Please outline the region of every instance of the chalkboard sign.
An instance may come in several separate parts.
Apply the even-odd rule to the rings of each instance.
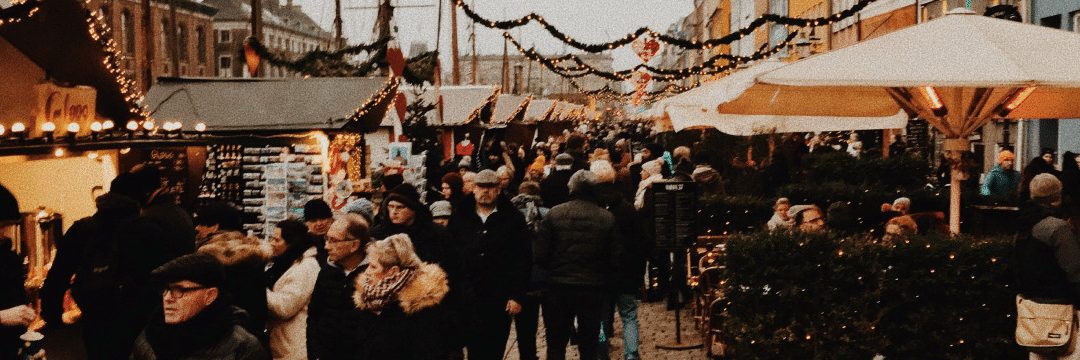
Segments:
[[[659,182],[652,185],[653,193],[652,207],[654,216],[656,246],[662,249],[685,249],[691,244],[697,235],[694,222],[696,217],[696,191],[694,182]]]
[[[932,149],[932,144],[930,144],[930,129],[929,125],[925,120],[919,119],[913,119],[908,122],[906,130],[906,140],[909,152],[916,152],[925,155],[931,153],[927,150]]]
[[[122,172],[130,171],[134,166],[139,165],[159,169],[161,178],[161,183],[164,188],[157,196],[175,197],[179,201],[184,200],[189,181],[189,172],[188,153],[186,147],[162,147],[160,148],[142,149],[131,151],[126,154],[121,154],[119,160],[120,168]],[[180,205],[189,206],[182,201]]]

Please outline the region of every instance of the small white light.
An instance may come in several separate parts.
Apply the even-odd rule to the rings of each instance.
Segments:
[[[41,130],[45,132],[53,132],[56,130],[56,126],[54,122],[49,121],[44,123],[41,126]]]
[[[129,120],[126,125],[126,129],[130,131],[134,131],[138,130],[139,126],[139,125],[136,121],[132,120]]]
[[[25,125],[21,122],[15,122],[11,127],[11,131],[14,133],[21,133],[25,131],[26,129]]]
[[[114,128],[115,126],[114,122],[111,120],[105,120],[101,125],[102,129],[105,130],[109,130]]]
[[[145,130],[149,131],[154,129],[155,128],[155,124],[153,120],[147,120],[143,121],[142,128]]]
[[[205,132],[207,128],[205,124],[205,123],[200,122],[195,125],[195,130],[198,132]]]
[[[72,122],[67,125],[67,129],[68,133],[74,134],[79,132],[80,130],[80,126],[78,123]]]
[[[92,160],[99,158],[97,157],[99,156],[97,152],[89,152],[87,155],[88,158]]]
[[[102,123],[96,121],[91,123],[90,128],[92,132],[98,132],[102,131],[103,127]]]
[[[2,136],[4,135],[6,131],[6,127],[2,124],[0,124],[0,136]]]
[[[55,157],[63,157],[65,154],[65,152],[63,148],[56,148],[53,153]]]
[[[131,150],[131,148],[123,148],[119,151],[121,155],[122,154],[126,154],[130,152]]]

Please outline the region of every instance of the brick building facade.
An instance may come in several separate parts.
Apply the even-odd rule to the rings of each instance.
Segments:
[[[305,14],[298,5],[294,5],[291,0],[282,5],[272,0],[263,3],[263,44],[274,53],[292,56],[318,49],[331,49],[334,36],[320,27],[317,23]],[[205,0],[205,4],[215,7],[220,11],[214,17],[215,33],[213,39],[214,69],[210,76],[229,77],[248,77],[243,56],[243,43],[251,35],[250,26],[251,7],[247,1],[237,0]],[[271,66],[264,62],[261,66],[260,72],[263,77],[283,77],[297,75],[283,68]]]

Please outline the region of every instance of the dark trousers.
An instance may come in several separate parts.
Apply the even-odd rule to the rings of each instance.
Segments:
[[[566,347],[571,335],[572,324],[576,316],[578,323],[578,335],[577,340],[580,359],[597,359],[598,337],[603,314],[605,295],[600,289],[584,288],[553,287],[548,289],[543,302],[547,341],[547,360],[564,360],[566,356]]]
[[[538,327],[541,298],[537,296],[526,296],[523,300],[521,312],[514,317],[514,324],[517,337],[517,341],[520,360],[538,360],[537,351],[536,338]]]
[[[121,316],[105,316],[99,317],[84,315],[80,320],[83,324],[83,337],[88,360],[112,360],[128,358],[131,354],[134,343],[141,330],[135,322],[137,320]]]
[[[502,360],[509,335],[511,318],[506,311],[506,300],[479,300],[473,304],[473,327],[466,346],[469,360]]]

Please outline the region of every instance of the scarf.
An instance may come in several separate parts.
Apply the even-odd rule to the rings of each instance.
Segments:
[[[413,269],[405,268],[395,274],[382,279],[376,282],[365,282],[361,284],[360,295],[360,300],[365,304],[367,304],[366,308],[379,313],[384,307],[410,279]]]

